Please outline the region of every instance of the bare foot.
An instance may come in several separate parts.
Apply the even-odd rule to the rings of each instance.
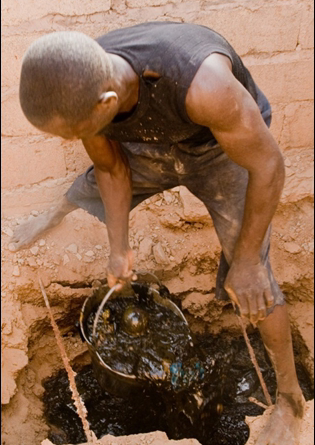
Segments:
[[[49,211],[36,217],[31,216],[24,222],[20,225],[15,228],[13,235],[10,240],[9,247],[10,251],[17,251],[26,248],[47,231],[52,228],[59,224],[63,218],[63,214],[58,217],[57,215],[52,215],[52,211]]]
[[[28,220],[16,228],[10,241],[9,248],[11,251],[15,251],[26,248],[47,231],[58,225],[67,214],[77,209],[78,206],[69,202],[65,195],[63,196],[55,207],[36,217],[29,217]]]
[[[301,421],[305,410],[305,400],[302,394],[300,393],[296,395],[292,393],[278,393],[276,405],[266,426],[260,435],[257,440],[256,445],[279,445],[283,444],[288,445],[298,445],[299,443],[298,438],[300,430]]]

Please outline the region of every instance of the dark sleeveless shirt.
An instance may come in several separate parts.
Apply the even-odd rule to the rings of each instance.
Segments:
[[[121,142],[144,142],[150,144],[171,144],[182,142],[192,145],[198,145],[215,139],[208,128],[194,123],[189,118],[186,111],[185,100],[188,89],[197,71],[204,60],[212,53],[219,53],[228,56],[232,63],[232,71],[234,75],[258,103],[257,91],[254,81],[239,57],[229,43],[220,35],[207,27],[199,25],[173,22],[148,22],[137,26],[115,30],[95,39],[106,52],[119,55],[127,61],[140,78],[139,99],[137,106],[129,116],[119,121],[116,119],[100,132],[109,138]],[[147,78],[142,75],[147,69],[160,74],[160,78]]]

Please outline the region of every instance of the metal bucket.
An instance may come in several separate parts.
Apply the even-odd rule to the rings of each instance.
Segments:
[[[94,292],[92,296],[88,297],[83,304],[80,315],[80,328],[82,336],[88,347],[96,377],[102,389],[118,397],[128,397],[140,391],[148,390],[151,386],[150,381],[144,380],[140,380],[134,375],[127,375],[113,369],[104,362],[94,345],[89,340],[87,332],[87,320],[92,311],[97,312],[102,305],[102,309],[106,306],[106,302],[115,295],[116,299],[118,294],[107,286],[102,286]],[[187,321],[178,306],[166,297],[170,295],[166,287],[161,284],[157,277],[150,273],[146,272],[136,272],[139,281],[131,283],[132,289],[137,293],[145,292],[150,293],[155,302],[169,309],[182,319],[184,323],[188,325]],[[152,280],[157,285],[158,289],[152,286]],[[151,281],[150,285],[147,280]]]

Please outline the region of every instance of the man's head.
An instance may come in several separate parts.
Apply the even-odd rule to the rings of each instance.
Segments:
[[[23,58],[20,82],[20,101],[23,112],[29,121],[39,129],[57,134],[58,132],[50,131],[52,122],[56,123],[62,122],[63,127],[73,129],[79,124],[88,120],[97,106],[111,99],[115,93],[107,93],[107,89],[113,76],[113,67],[109,57],[96,41],[82,33],[74,32],[58,32],[43,36],[32,44]]]

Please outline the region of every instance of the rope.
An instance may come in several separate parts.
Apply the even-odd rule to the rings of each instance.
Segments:
[[[89,445],[95,444],[99,443],[94,433],[90,428],[87,418],[87,411],[83,401],[80,396],[76,386],[75,379],[75,375],[76,375],[71,366],[63,344],[61,335],[58,327],[54,319],[46,293],[40,277],[38,277],[41,290],[43,296],[45,301],[46,306],[48,310],[53,330],[60,353],[62,359],[69,378],[69,385],[72,393],[72,397],[75,405],[77,409],[77,412],[82,422],[84,431]]]
[[[252,362],[254,366],[260,382],[262,389],[268,405],[270,406],[272,405],[272,401],[265,382],[257,361],[255,355],[254,351],[250,343],[243,321],[240,316],[237,316],[240,325],[242,330],[243,334],[249,353]]]

